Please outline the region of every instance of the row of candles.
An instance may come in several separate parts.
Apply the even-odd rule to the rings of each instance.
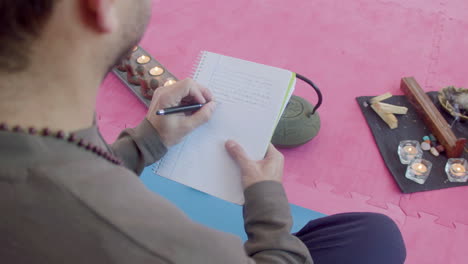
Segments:
[[[419,141],[408,140],[400,142],[398,149],[398,155],[402,164],[408,165],[406,172],[405,177],[423,185],[429,176],[432,169],[432,163],[429,161],[422,158],[423,154]],[[468,181],[468,163],[466,159],[460,158],[451,158],[446,162],[445,170],[448,180],[452,182],[464,182]]]
[[[155,78],[161,78],[166,72],[164,68],[160,66],[155,66],[149,69],[149,70],[144,66],[151,62],[152,58],[150,56],[144,55],[138,56],[134,62],[136,62],[136,66],[133,66],[131,60],[133,55],[129,55],[127,59],[126,59],[117,67],[120,71],[127,72],[128,74],[127,78],[129,82],[135,85],[142,85],[142,95],[149,99],[153,98],[152,97],[152,93],[160,86],[160,82]],[[169,86],[174,84],[177,82],[174,78],[170,77],[164,80],[163,86]],[[135,46],[131,53],[135,53],[139,48],[138,46]],[[146,79],[145,75],[151,78],[151,80]]]

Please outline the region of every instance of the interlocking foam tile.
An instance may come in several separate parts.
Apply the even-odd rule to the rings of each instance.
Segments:
[[[457,208],[455,204],[459,201],[460,197],[466,197],[467,188],[453,188],[450,192],[436,191],[423,193],[416,195],[411,195],[403,196],[401,200],[400,206],[405,213],[410,216],[416,216],[420,212],[437,212],[442,212],[437,214],[438,218],[436,222],[448,227],[454,227],[454,222],[467,223],[468,221],[468,215],[465,209],[453,210],[455,209],[450,210],[446,208]],[[444,202],[436,202],[438,203],[431,202],[435,199],[437,199]]]
[[[339,212],[373,212],[385,214],[392,218],[398,225],[403,225],[405,222],[406,216],[401,209],[395,209],[396,206],[391,206],[392,210],[386,210],[378,207],[372,206],[365,202],[370,198],[370,197],[355,193],[351,193],[352,198],[343,197],[332,192],[334,186],[324,183],[316,182],[316,187],[311,187],[295,182],[289,181],[284,184],[289,198],[294,204],[305,207],[314,202],[314,210],[327,214],[333,214]],[[338,203],[340,206],[340,211],[336,210]]]
[[[408,217],[405,224],[402,228],[405,241],[409,247],[407,263],[438,264],[442,263],[461,264],[465,264],[468,260],[466,250],[460,249],[460,245],[465,245],[468,234],[468,226],[459,224],[456,229],[450,229],[433,223],[438,218],[436,216],[419,212],[418,217]]]
[[[385,166],[354,98],[360,95],[378,95],[389,91],[398,95],[400,78],[409,75],[415,76],[425,89],[434,89],[451,84],[468,88],[468,76],[465,72],[465,63],[468,59],[467,41],[468,23],[468,0],[357,0],[353,1],[323,0],[258,1],[250,0],[225,1],[157,0],[148,30],[141,45],[180,78],[186,78],[200,50],[207,50],[292,70],[311,78],[324,92],[324,105],[319,111],[322,123],[320,134],[311,142],[299,148],[283,151],[286,159],[284,182],[291,202],[313,210],[328,214],[349,211],[371,211],[389,214],[402,228],[408,248],[408,263],[467,263],[462,250],[454,250],[467,243],[468,210],[462,201],[468,198],[468,188],[457,188],[425,193],[402,195]],[[145,109],[113,76],[109,76],[101,89],[97,103],[102,132],[107,140],[113,141],[123,127],[136,125],[145,115]],[[295,93],[315,103],[317,98],[309,87],[299,82]]]

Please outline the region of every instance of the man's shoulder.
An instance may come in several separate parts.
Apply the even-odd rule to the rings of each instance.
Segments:
[[[103,161],[97,160],[93,162],[81,160],[59,164],[37,164],[33,166],[12,167],[0,171],[0,208],[4,209],[8,216],[9,221],[0,221],[0,229],[7,231],[3,235],[8,243],[4,244],[0,241],[0,254],[12,263],[23,262],[33,262],[39,259],[66,259],[68,263],[107,263],[111,257],[114,263],[166,263],[163,259],[137,242],[141,239],[125,227],[122,221],[118,219],[127,213],[127,223],[131,224],[139,219],[132,219],[131,214],[119,205],[123,198],[116,198],[119,189],[124,190],[128,182],[139,182],[138,178],[125,168],[117,166],[110,166]],[[121,180],[128,178],[127,182]]]

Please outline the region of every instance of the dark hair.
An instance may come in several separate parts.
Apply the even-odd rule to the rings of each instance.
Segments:
[[[57,0],[0,0],[0,70],[13,71],[18,71],[24,69],[28,63],[28,59],[29,48],[32,40],[36,38],[52,13],[54,5]]]

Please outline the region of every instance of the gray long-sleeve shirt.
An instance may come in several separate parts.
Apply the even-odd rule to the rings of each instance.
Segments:
[[[89,151],[65,140],[42,136],[0,131],[0,263],[45,263],[49,264],[60,263],[204,263],[312,263],[310,255],[304,244],[290,233],[292,221],[286,196],[281,184],[274,182],[257,183],[245,190],[244,218],[248,241],[243,245],[238,237],[208,228],[192,221],[182,212],[168,201],[147,189],[136,175],[146,166],[161,158],[167,152],[155,129],[145,119],[137,128],[125,130],[111,147],[105,144],[96,127],[76,132],[78,136],[113,153],[124,161],[125,166],[117,166]]]

